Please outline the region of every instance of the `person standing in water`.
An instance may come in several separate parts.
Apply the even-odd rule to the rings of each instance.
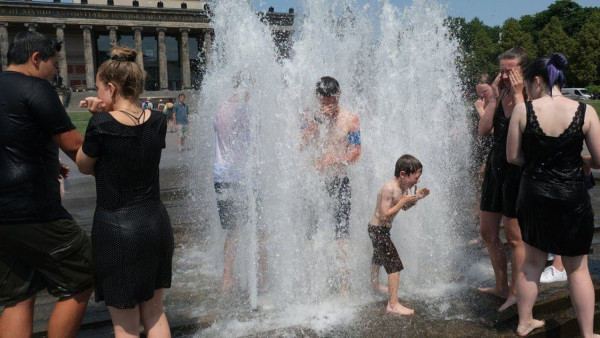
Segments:
[[[532,101],[520,104],[515,107],[509,130],[506,153],[509,162],[524,167],[517,204],[517,213],[525,248],[525,260],[517,278],[517,287],[519,322],[516,332],[521,337],[544,325],[543,321],[534,319],[532,312],[538,293],[538,283],[549,252],[561,255],[569,286],[569,292],[582,337],[599,337],[593,332],[595,300],[593,285],[588,267],[588,255],[594,235],[594,216],[587,187],[584,166],[600,169],[600,122],[594,107],[563,97],[560,91],[565,82],[563,71],[567,64],[566,56],[554,52],[551,56],[537,59],[525,68],[524,75],[527,92]],[[585,159],[581,156],[584,140],[590,153]]]
[[[248,199],[248,189],[253,189],[252,184],[246,174],[248,167],[249,153],[251,144],[250,137],[250,116],[249,95],[243,86],[243,78],[238,74],[234,79],[234,93],[227,101],[223,103],[215,115],[213,121],[215,140],[215,153],[213,170],[214,186],[217,197],[217,206],[222,229],[227,231],[224,247],[224,264],[222,286],[222,291],[229,291],[234,285],[233,268],[235,257],[235,251],[242,231],[249,218],[249,213],[251,205]],[[260,227],[257,234],[259,247],[258,276],[258,287],[263,288],[265,277],[264,230]]]
[[[302,150],[311,147],[317,153],[314,164],[317,172],[323,176],[325,188],[333,203],[333,212],[335,220],[335,237],[338,244],[339,254],[345,266],[346,254],[346,244],[349,233],[349,219],[351,208],[351,186],[347,171],[347,166],[357,162],[361,154],[360,125],[358,116],[340,107],[339,102],[341,91],[338,81],[332,77],[324,76],[316,84],[316,94],[320,107],[319,111],[309,120],[305,121],[302,132]],[[345,270],[342,274],[342,282],[341,289],[343,293],[347,287],[347,273]]]
[[[518,104],[524,102],[522,75],[522,69],[527,65],[528,59],[526,52],[520,47],[515,47],[499,55],[500,67],[500,72],[492,84],[493,94],[478,125],[479,136],[487,136],[493,132],[493,144],[486,162],[486,169],[481,191],[480,216],[480,232],[487,248],[495,275],[495,287],[479,288],[480,291],[506,298],[505,302],[497,311],[502,311],[515,304],[517,299],[515,279],[524,259],[524,248],[516,212],[516,203],[521,175],[521,170],[518,166],[508,163],[506,159],[506,140],[510,121],[514,107]],[[507,257],[499,235],[501,221],[504,225],[504,233],[510,248],[511,254],[512,282],[509,289],[507,273]]]
[[[414,315],[414,310],[406,307],[398,302],[398,289],[400,273],[404,266],[390,237],[392,222],[400,210],[406,210],[412,207],[421,199],[425,198],[430,192],[427,188],[416,189],[416,185],[419,181],[422,173],[422,163],[412,155],[404,154],[397,160],[394,173],[395,178],[384,185],[378,193],[375,211],[368,225],[368,232],[373,245],[373,254],[371,268],[371,280],[373,291],[378,292],[388,292],[387,312],[403,315]],[[388,288],[379,284],[379,272],[382,265],[388,275]],[[415,194],[409,194],[409,190],[415,186]]]

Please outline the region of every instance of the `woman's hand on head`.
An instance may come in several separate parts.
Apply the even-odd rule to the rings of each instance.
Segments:
[[[500,89],[501,73],[498,73],[491,86],[493,95],[492,96],[493,99],[495,99],[499,98],[500,94]]]
[[[87,108],[89,112],[93,114],[103,112],[105,112],[105,106],[104,102],[96,97],[86,97],[84,100],[80,101],[80,107],[83,108]]]
[[[511,85],[511,86],[510,90],[513,97],[518,102],[524,101],[523,96],[523,91],[524,87],[523,78],[521,74],[513,69],[510,72],[509,77]]]

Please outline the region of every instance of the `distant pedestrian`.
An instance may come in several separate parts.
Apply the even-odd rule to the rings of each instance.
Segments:
[[[166,116],[168,121],[169,131],[170,132],[174,132],[174,125],[176,129],[176,125],[174,122],[174,116],[173,109],[174,105],[173,102],[173,98],[169,98],[168,102],[166,104],[163,109],[163,112]]]
[[[178,148],[181,153],[184,149],[184,144],[189,122],[189,108],[185,101],[185,94],[181,93],[178,97],[178,102],[174,106],[173,110],[175,115],[178,137]]]

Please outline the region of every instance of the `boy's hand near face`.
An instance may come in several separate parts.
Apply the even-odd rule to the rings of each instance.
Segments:
[[[419,198],[417,199],[422,199],[429,195],[430,191],[428,188],[421,188],[416,191],[416,196]]]
[[[417,202],[419,198],[417,195],[412,195],[406,194],[401,197],[400,202],[402,202],[403,203],[402,210],[406,210],[415,205]]]

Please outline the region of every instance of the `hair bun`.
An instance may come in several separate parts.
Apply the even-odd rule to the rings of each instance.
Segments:
[[[558,69],[564,69],[567,65],[568,64],[566,56],[561,53],[555,52],[551,54],[550,61],[549,63],[553,65]]]
[[[116,46],[111,49],[111,60],[119,61],[123,61],[134,62],[136,61],[137,52],[131,48],[125,47]]]

